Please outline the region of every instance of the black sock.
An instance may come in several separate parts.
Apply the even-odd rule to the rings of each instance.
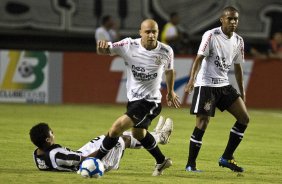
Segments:
[[[147,132],[145,137],[141,140],[139,140],[142,145],[156,160],[157,164],[158,164],[162,163],[165,159],[165,157],[162,153],[157,145],[157,144],[153,136],[148,132]]]
[[[202,130],[196,127],[195,127],[192,135],[190,139],[189,152],[188,161],[186,167],[190,166],[192,167],[196,167],[196,159],[200,150],[202,143],[202,138],[205,132],[205,131]]]
[[[225,159],[232,159],[233,155],[233,154],[243,138],[245,130],[246,130],[247,126],[236,122],[232,128],[231,129],[229,139],[225,150],[222,156]]]
[[[119,139],[119,137],[112,138],[108,136],[110,135],[108,134],[107,134],[102,143],[102,144],[99,149],[95,157],[101,160],[117,143]]]

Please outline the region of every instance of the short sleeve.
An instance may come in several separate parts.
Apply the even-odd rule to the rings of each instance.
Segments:
[[[129,49],[131,41],[131,39],[130,38],[126,38],[120,41],[116,42],[113,43],[109,42],[108,43],[110,46],[110,51],[111,55],[118,55],[122,57],[126,54]]]
[[[167,61],[165,66],[165,70],[170,70],[174,68],[174,53],[172,48],[170,46],[168,50],[169,51],[167,57]]]
[[[234,63],[237,64],[244,62],[244,42],[242,38],[240,38],[240,41],[236,56],[234,58]]]
[[[211,41],[212,34],[211,31],[207,31],[207,33],[206,31],[202,37],[202,40],[197,54],[200,55],[207,56],[205,57],[209,56],[209,53]]]

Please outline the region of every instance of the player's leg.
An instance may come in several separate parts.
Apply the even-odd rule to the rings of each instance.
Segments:
[[[239,98],[227,109],[237,120],[231,129],[229,139],[227,146],[223,155],[223,158],[230,159],[232,159],[233,154],[240,143],[242,141],[244,134],[245,131],[249,122],[249,116],[247,112],[247,110],[243,101],[241,98]]]
[[[201,170],[197,170],[196,165],[196,160],[197,158],[202,145],[202,139],[208,124],[210,119],[210,117],[205,115],[197,115],[196,120],[196,126],[194,129],[190,139],[189,150],[188,160],[186,166],[186,171],[193,171],[198,172]]]
[[[156,132],[162,131],[161,130],[165,123],[165,118],[162,116],[160,116],[157,124],[154,130]]]
[[[236,149],[242,140],[246,129],[249,122],[249,116],[244,102],[241,97],[237,96],[236,92],[234,88],[230,88],[230,92],[226,97],[224,101],[227,107],[226,110],[233,115],[236,119],[236,121],[232,128],[231,128],[228,142],[225,150],[222,156],[219,160],[219,165],[225,167],[227,167],[234,171],[239,172],[243,172],[243,168],[238,166],[235,161],[233,155]],[[230,104],[232,105],[227,105]]]
[[[156,127],[153,132],[150,132],[152,136],[153,136],[157,143],[157,144],[161,143],[160,144],[164,145],[168,143],[169,141],[169,139],[173,130],[173,123],[172,119],[168,118],[166,119],[161,116]],[[132,132],[126,131],[124,131],[121,137],[124,138],[126,148],[134,149],[138,149],[143,148],[142,144],[136,139],[133,137]],[[161,126],[159,125],[162,124]]]
[[[195,87],[194,92],[194,94],[191,106],[190,113],[192,114],[196,114],[196,125],[190,138],[189,151],[188,160],[186,166],[186,171],[198,172],[200,170],[197,170],[196,165],[196,160],[200,151],[202,143],[202,139],[209,122],[210,118],[214,116],[215,112],[215,107],[214,88],[200,86],[202,87]]]
[[[169,142],[171,134],[173,130],[173,120],[171,118],[167,118],[165,121],[165,122],[161,129],[156,132],[157,140],[157,142],[163,145],[167,144]]]
[[[172,162],[170,159],[166,159],[159,148],[155,139],[147,130],[152,120],[160,114],[162,108],[160,103],[150,102],[143,99],[139,101],[130,103],[128,109],[127,114],[131,117],[135,124],[133,128],[132,129],[132,133],[133,135],[142,145],[156,160],[157,164],[156,165],[154,173],[153,171],[153,176],[157,176],[162,174],[163,170],[171,166]]]
[[[132,128],[132,131],[133,135],[142,145],[155,159],[157,163],[158,164],[162,163],[165,159],[165,157],[160,150],[155,139],[146,129],[142,128]]]
[[[119,136],[126,130],[132,127],[133,125],[132,119],[127,116],[127,115],[123,115],[117,119],[114,123],[110,129],[108,133],[104,139],[97,153],[96,158],[101,159],[116,145],[119,139]]]

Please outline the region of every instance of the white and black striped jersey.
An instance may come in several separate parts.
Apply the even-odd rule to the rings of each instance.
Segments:
[[[221,27],[217,27],[204,33],[198,52],[198,55],[202,55],[206,57],[202,61],[201,67],[198,74],[196,78],[195,86],[201,86],[220,87],[224,86],[229,85],[228,75],[227,74],[230,69],[232,64],[234,63],[238,64],[244,62],[244,43],[242,38],[237,33],[233,32],[233,35],[229,38],[222,32]]]
[[[57,144],[52,145],[43,155],[37,155],[37,149],[33,153],[35,163],[39,170],[43,170],[68,171],[77,171],[81,162],[81,156],[86,157],[90,154],[98,150],[100,147],[105,136],[101,134],[101,136],[95,138],[84,145],[78,151],[74,151]],[[105,167],[106,171],[119,168],[119,164],[125,148],[124,140],[120,137],[115,147],[111,149],[111,151],[101,160]]]
[[[145,99],[149,101],[153,101],[157,103],[161,103],[161,93],[160,91],[163,72],[167,70],[173,69],[174,61],[174,55],[173,51],[171,47],[158,41],[155,49],[151,50],[147,50],[142,46],[141,42],[141,38],[138,39],[126,38],[118,42],[113,43],[109,42],[111,55],[117,55],[121,56],[124,60],[127,72],[127,81],[126,85],[127,91],[127,97],[129,101],[134,101],[142,99]]]
[[[34,152],[34,160],[39,170],[49,170],[68,171],[77,171],[79,167],[79,165],[81,161],[81,157],[82,153],[77,151],[73,151],[58,144],[53,144],[48,150],[47,149],[43,155],[36,155],[37,149]]]

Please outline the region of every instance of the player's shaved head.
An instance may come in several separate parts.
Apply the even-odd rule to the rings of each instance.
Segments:
[[[152,19],[146,19],[141,23],[141,27],[139,32],[141,37],[141,42],[142,46],[148,50],[154,49],[157,45],[157,40],[159,31],[157,22]]]
[[[141,24],[141,29],[147,28],[150,27],[155,27],[153,28],[158,29],[158,25],[156,21],[152,19],[148,19],[144,20]]]

